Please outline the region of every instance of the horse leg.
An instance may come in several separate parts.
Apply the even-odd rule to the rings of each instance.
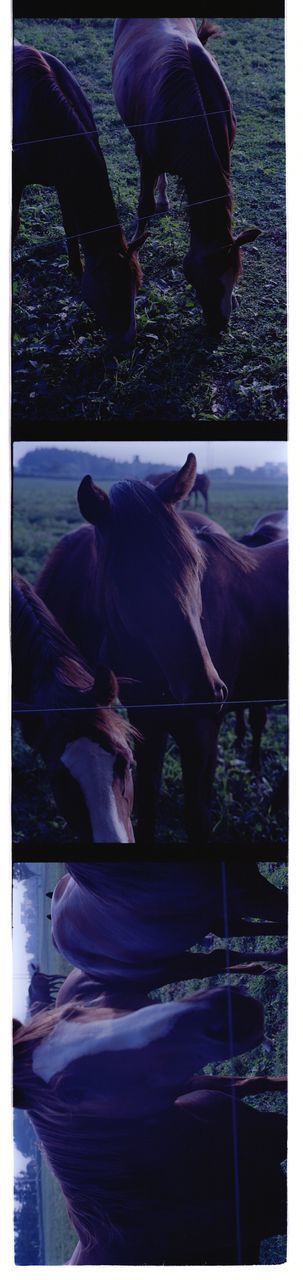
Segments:
[[[245,713],[243,707],[238,707],[235,714],[236,716],[236,735],[235,742],[237,747],[241,747],[243,743],[245,736],[246,732],[246,728]]]
[[[207,953],[187,951],[163,960],[163,969],[157,977],[156,987],[162,986],[172,982],[184,981],[195,978],[202,979],[227,972],[248,974],[248,976],[263,976],[268,972],[268,963],[283,964],[287,963],[287,950],[284,948],[274,952],[242,952],[221,947]]]
[[[217,716],[212,719],[202,716],[198,713],[188,712],[185,708],[178,712],[175,720],[173,732],[180,752],[183,777],[185,824],[190,839],[201,844],[202,840],[207,840],[210,832],[210,809],[212,789],[216,763],[217,741],[219,726],[219,720]]]
[[[130,716],[135,728],[144,734],[143,741],[136,746],[136,761],[137,765],[135,787],[135,811],[137,815],[136,843],[147,844],[154,841],[155,833],[157,803],[160,789],[163,765],[167,739],[167,727],[161,728],[158,717],[153,724],[153,716],[151,711],[148,728],[144,717],[144,729],[141,715],[135,714],[130,707]]]
[[[140,189],[138,205],[137,221],[134,234],[135,236],[142,234],[149,220],[154,214],[156,209],[155,198],[155,185],[157,176],[144,156],[139,156],[140,168]]]
[[[159,176],[156,183],[155,191],[155,195],[156,209],[157,213],[167,213],[170,207],[167,192],[167,181],[166,174],[162,172]]]
[[[238,921],[240,934],[242,918],[242,928],[246,933],[249,920],[253,921],[254,919],[264,921],[269,933],[278,931],[272,928],[273,923],[281,926],[280,932],[285,934],[287,930],[288,895],[286,891],[277,887],[264,876],[256,864],[246,864],[244,868],[238,864],[234,866],[230,865],[227,870],[227,892],[230,923],[229,934],[233,937],[233,929]],[[257,934],[262,932],[261,926],[257,923],[252,925],[252,930]],[[270,921],[270,927],[265,923]]]
[[[209,508],[208,503],[208,492],[204,493],[204,499],[205,509],[205,513],[207,513]]]
[[[79,245],[73,211],[65,191],[58,190],[58,196],[61,209],[64,228],[67,239],[67,246],[69,269],[79,280],[82,275],[82,264],[80,254]]]
[[[267,715],[267,707],[263,705],[256,706],[251,705],[249,709],[249,719],[252,735],[252,746],[250,756],[250,764],[251,768],[254,772],[258,772],[260,768],[260,750],[262,733],[266,725]]]

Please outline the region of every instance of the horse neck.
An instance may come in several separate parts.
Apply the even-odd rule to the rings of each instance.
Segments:
[[[213,90],[210,94],[206,104],[211,103],[215,124],[213,132],[208,117],[199,85],[193,76],[191,84],[191,98],[186,112],[193,115],[192,120],[178,123],[178,144],[182,158],[182,178],[187,196],[190,231],[203,242],[216,241],[223,245],[231,241],[232,205],[232,193],[230,180],[231,104],[221,78],[215,78]],[[204,75],[204,67],[200,65],[198,48],[198,62],[196,51],[194,58],[194,72],[198,66],[198,76]],[[206,71],[212,77],[214,73],[207,63]]]

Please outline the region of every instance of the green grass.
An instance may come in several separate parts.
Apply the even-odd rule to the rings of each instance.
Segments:
[[[252,774],[249,762],[250,734],[248,730],[243,746],[236,750],[234,712],[227,716],[220,730],[217,767],[215,779],[212,812],[213,838],[235,841],[246,838],[250,842],[259,838],[274,840],[287,839],[286,812],[272,812],[273,795],[282,773],[287,767],[287,718],[284,707],[274,707],[269,715],[262,741],[261,769],[258,775]],[[34,584],[49,552],[63,534],[79,526],[80,520],[76,498],[77,484],[73,481],[16,478],[14,484],[13,523],[14,567]],[[14,725],[14,840],[18,843],[40,836],[59,844],[71,839],[70,829],[58,814],[42,759],[24,743],[19,727]],[[210,515],[223,524],[232,535],[239,536],[253,525],[256,519],[267,512],[287,505],[286,485],[211,485]],[[157,836],[164,843],[183,843],[186,837],[183,813],[182,776],[179,755],[174,743],[170,740],[165,760],[158,817]]]
[[[133,354],[119,361],[109,360],[105,339],[68,273],[60,210],[56,194],[42,187],[27,187],[21,202],[21,224],[14,250],[13,326],[14,332],[13,418],[47,419],[85,418],[104,422],[116,417],[175,420],[226,420],[280,419],[286,416],[286,331],[284,73],[283,20],[267,18],[225,18],[219,21],[223,37],[212,45],[234,102],[238,125],[232,161],[232,176],[235,199],[234,231],[253,224],[261,226],[262,237],[244,251],[244,274],[237,288],[238,306],[229,330],[213,352],[206,339],[201,310],[183,274],[182,261],[188,247],[188,232],[184,205],[174,177],[169,180],[171,216],[153,220],[148,240],[141,251],[144,278],[137,305],[137,339]],[[15,20],[15,36],[59,56],[78,78],[93,107],[114,196],[126,234],[132,233],[138,193],[138,168],[132,140],[117,114],[111,91],[112,19],[81,19],[80,29],[69,19],[23,19]]]

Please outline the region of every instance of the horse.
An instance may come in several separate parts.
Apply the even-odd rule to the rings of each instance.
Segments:
[[[40,1011],[55,1003],[59,988],[64,985],[65,975],[51,974],[46,974],[40,971],[40,966],[31,964],[32,973],[31,980],[28,990],[28,998],[30,1010],[34,1013]]]
[[[232,230],[233,201],[230,174],[230,155],[236,132],[236,122],[231,100],[217,63],[204,46],[215,28],[205,19],[198,31],[195,18],[160,18],[134,19],[117,18],[114,25],[113,91],[118,111],[133,137],[140,168],[140,189],[137,230],[142,230],[155,210],[166,211],[168,207],[165,171],[178,176],[186,192],[190,233],[190,247],[183,264],[186,280],[195,288],[209,330],[216,336],[227,326],[231,312],[234,286],[242,271],[241,249],[260,235],[258,226],[243,230],[234,238]],[[154,194],[157,179],[156,204]]]
[[[202,473],[197,473],[195,481],[191,492],[195,497],[195,506],[197,506],[198,498],[199,494],[201,494],[204,500],[204,506],[205,512],[208,512],[208,495],[210,484],[209,478],[206,474]]]
[[[250,953],[222,948],[199,953],[188,950],[211,933],[224,936],[227,928],[230,937],[264,933],[287,933],[287,894],[276,888],[260,872],[257,866],[228,865],[226,869],[226,890],[228,905],[228,924],[224,917],[222,866],[215,860],[201,865],[189,862],[184,865],[156,864],[144,859],[143,863],[111,863],[67,862],[65,873],[55,887],[52,902],[52,938],[55,948],[75,967],[64,983],[59,996],[60,1004],[79,993],[82,1000],[101,998],[103,1003],[133,1007],[133,1003],[147,999],[150,992],[171,982],[210,977],[228,969],[236,972],[265,973],[267,963],[286,963],[286,950]]]
[[[131,817],[133,799],[132,754],[129,742],[129,725],[111,706],[118,692],[117,682],[112,672],[101,665],[93,676],[75,646],[64,633],[44,603],[26,581],[17,574],[13,583],[12,616],[13,663],[13,694],[25,741],[41,752],[60,812],[82,839],[125,843],[134,841]]]
[[[206,513],[208,510],[208,492],[210,484],[209,477],[203,473],[197,473],[189,498],[193,493],[195,496],[195,505],[197,505],[198,494],[201,493],[204,499],[205,509]],[[168,478],[172,473],[167,472],[161,473],[150,473],[145,478],[145,482],[157,487],[159,483]]]
[[[288,512],[285,508],[267,514],[261,517],[255,524],[252,530],[245,534],[240,538],[240,542],[245,545],[253,547],[254,546],[262,545],[280,538],[285,539],[288,535]]]
[[[13,163],[13,235],[15,239],[19,224],[19,206],[24,188],[32,183],[56,188],[68,245],[69,268],[81,281],[83,298],[95,314],[98,323],[105,329],[113,348],[122,351],[132,346],[135,338],[135,298],[143,276],[136,253],[145,237],[139,236],[128,245],[120,224],[111,189],[104,157],[98,141],[97,129],[90,105],[74,75],[53,55],[16,42],[14,46],[14,140]],[[79,246],[80,241],[85,261],[83,274]]]
[[[143,843],[154,838],[155,814],[167,736],[170,732],[180,749],[184,785],[185,819],[189,836],[196,841],[209,836],[211,796],[220,719],[218,708],[235,703],[287,699],[288,611],[286,540],[251,549],[215,532],[205,517],[198,538],[190,526],[189,519],[173,510],[173,505],[190,492],[195,477],[196,461],[191,453],[183,467],[154,488],[139,481],[125,481],[113,486],[108,496],[87,477],[81,482],[78,494],[80,510],[89,525],[65,536],[52,552],[38,580],[37,589],[92,665],[100,658],[136,683],[119,688],[131,710],[132,721],[142,736],[137,748],[137,779],[138,839]]]
[[[288,537],[288,510],[278,510],[265,515],[258,520],[252,530],[242,536],[239,541],[243,544],[251,547],[264,545],[279,539],[284,539]],[[249,709],[249,720],[252,736],[252,744],[250,756],[251,766],[256,773],[260,767],[260,753],[262,734],[267,722],[267,709],[266,705],[262,707],[252,705]],[[244,710],[238,707],[236,714],[236,741],[238,746],[242,746],[246,731],[246,726]]]
[[[280,1163],[285,1157],[285,1117],[251,1110],[227,1093],[223,1102],[221,1092],[192,1089],[192,1072],[209,1062],[219,1062],[236,1053],[248,1052],[263,1041],[264,1029],[263,1007],[259,1001],[232,987],[125,1013],[69,1004],[35,1017],[27,1024],[14,1023],[14,1105],[26,1109],[55,1176],[60,1182],[70,1217],[79,1239],[69,1264],[183,1265],[212,1261],[220,1250],[222,1261],[237,1260],[235,1232],[234,1161],[238,1162],[242,1261],[258,1260],[259,1238],[285,1230],[285,1195]],[[235,1117],[237,1130],[237,1150],[233,1138]]]

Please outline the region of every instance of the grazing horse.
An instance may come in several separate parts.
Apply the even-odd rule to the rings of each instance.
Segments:
[[[240,966],[254,972],[264,972],[263,963],[285,963],[286,951],[248,953],[219,949],[204,953],[191,952],[189,948],[202,941],[211,932],[224,936],[227,927],[230,937],[256,934],[287,933],[287,895],[268,882],[256,866],[229,865],[226,869],[226,889],[228,905],[228,924],[224,918],[222,869],[215,859],[207,864],[157,864],[153,862],[101,864],[75,862],[67,864],[67,872],[56,885],[52,901],[52,936],[55,947],[78,970],[69,975],[60,993],[60,1004],[78,989],[84,1002],[102,995],[102,1003],[121,1004],[129,1008],[138,1000],[142,1002],[154,988],[189,978],[201,979],[225,970],[228,963],[236,972]],[[86,984],[87,977],[98,983],[87,991]]]
[[[133,798],[132,755],[129,744],[129,725],[109,706],[117,695],[118,685],[111,671],[101,666],[94,677],[77,650],[28,583],[17,574],[13,586],[13,690],[24,737],[43,757],[60,811],[81,838],[104,842],[134,842],[131,815]]]
[[[132,345],[135,337],[135,298],[143,275],[135,252],[143,242],[141,236],[128,245],[120,224],[109,182],[105,161],[98,141],[96,124],[89,104],[76,79],[60,60],[50,54],[16,42],[14,49],[14,140],[13,173],[13,236],[17,233],[19,222],[19,207],[23,189],[32,183],[56,187],[68,244],[69,266],[75,275],[82,279],[83,298],[95,313],[98,323],[104,327],[113,346],[121,350]],[[83,277],[79,241],[83,251],[85,262]]]
[[[195,504],[197,507],[198,495],[201,494],[204,500],[204,504],[205,512],[208,512],[208,495],[210,484],[209,478],[206,474],[202,473],[197,473],[195,481],[191,492],[195,495]]]
[[[137,748],[137,799],[139,826],[137,838],[144,842],[153,838],[156,806],[167,736],[170,732],[180,749],[183,772],[186,826],[191,838],[198,841],[209,833],[210,807],[219,725],[218,707],[222,707],[228,689],[230,702],[287,699],[288,612],[287,575],[287,543],[282,540],[252,550],[215,531],[205,517],[198,538],[192,532],[189,519],[173,511],[173,504],[189,494],[195,477],[195,456],[190,454],[183,468],[160,483],[156,489],[137,481],[115,484],[108,496],[87,477],[81,483],[78,496],[81,513],[91,525],[66,536],[54,549],[38,581],[38,591],[94,667],[99,655],[119,673],[136,681],[126,687],[125,700],[132,708],[130,717],[143,737]]]
[[[195,18],[117,18],[114,26],[113,92],[120,115],[132,134],[140,167],[141,183],[138,210],[138,229],[142,229],[155,209],[154,188],[158,178],[157,205],[159,210],[168,208],[164,170],[179,177],[187,195],[190,232],[190,247],[183,264],[186,278],[196,291],[209,329],[216,335],[227,325],[231,314],[233,289],[242,271],[241,247],[255,239],[261,233],[256,226],[234,237],[232,231],[232,214],[233,204],[230,175],[230,154],[236,132],[236,122],[230,97],[216,62],[204,46],[214,29],[206,20],[198,32]]]
[[[216,1260],[239,1261],[239,1234],[242,1261],[258,1261],[260,1238],[285,1231],[285,1183],[279,1166],[285,1157],[285,1117],[252,1110],[229,1096],[228,1081],[226,1095],[192,1085],[193,1072],[203,1066],[252,1049],[263,1040],[263,1009],[260,1002],[232,987],[126,1013],[68,1004],[57,1010],[37,1015],[28,1025],[14,1024],[14,1105],[26,1109],[51,1167],[65,1195],[68,1213],[80,1239],[69,1264],[187,1265]],[[235,1229],[235,1189],[234,1163],[237,1158],[240,1197],[238,1234]]]

